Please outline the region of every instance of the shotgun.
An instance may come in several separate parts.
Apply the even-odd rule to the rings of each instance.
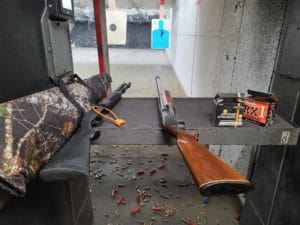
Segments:
[[[177,123],[175,116],[175,110],[172,97],[169,91],[161,89],[160,79],[157,75],[156,81],[158,93],[158,103],[162,124],[163,130],[168,133],[177,140],[176,144],[188,167],[198,188],[203,195],[222,194],[238,194],[252,190],[252,186],[248,180],[211,152],[205,147],[198,142],[198,135],[196,132],[188,131],[182,128],[182,123]]]

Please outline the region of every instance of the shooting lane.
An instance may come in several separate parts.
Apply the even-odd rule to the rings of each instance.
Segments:
[[[147,223],[153,217],[159,221],[152,224],[185,224],[180,218],[186,219],[191,214],[203,224],[233,224],[232,213],[240,210],[233,207],[224,212],[224,208],[231,197],[225,196],[218,196],[209,200],[220,208],[202,207],[206,204],[207,198],[202,198],[194,185],[183,160],[173,153],[175,148],[165,145],[175,145],[174,141],[162,131],[159,118],[156,98],[125,98],[113,109],[116,114],[126,118],[127,124],[122,128],[117,128],[111,123],[106,121],[94,130],[100,132],[100,138],[92,141],[91,154],[91,161],[89,161],[90,141],[66,145],[42,171],[46,176],[37,179],[30,184],[26,196],[22,198],[14,198],[0,212],[0,224],[18,225],[22,224],[31,225],[39,224],[60,225],[84,225],[95,224],[136,224],[137,220],[142,222],[146,217]],[[177,119],[185,121],[188,128],[197,130],[202,144],[259,145],[252,181],[256,189],[248,194],[240,220],[240,225],[299,225],[299,181],[299,140],[300,128],[299,65],[300,49],[299,45],[300,3],[295,0],[289,0],[286,12],[286,18],[278,54],[277,67],[272,87],[280,99],[277,114],[273,125],[268,127],[260,127],[247,122],[244,127],[232,128],[214,127],[210,120],[212,105],[212,98],[174,98],[177,112]],[[21,35],[14,35],[15,29],[4,30],[5,33],[13,32],[8,36],[17,38],[8,40],[6,35],[0,35],[0,43],[6,43],[0,54],[1,61],[8,65],[0,72],[11,75],[11,79],[1,75],[1,102],[51,87],[53,85],[47,77],[57,77],[67,73],[73,73],[72,57],[67,22],[70,15],[68,10],[62,12],[52,11],[52,7],[60,9],[61,0],[41,1],[39,7],[32,1],[5,0],[0,3],[1,32],[6,27],[3,23],[10,23],[12,27],[21,29]],[[100,73],[106,77],[109,73],[108,48],[106,34],[104,1],[94,0],[94,4]],[[168,203],[164,205],[157,205],[158,214],[152,214],[152,207],[145,206],[142,213],[137,213],[136,217],[130,214],[130,209],[134,209],[139,199],[130,200],[126,198],[126,209],[122,204],[121,195],[117,195],[112,204],[113,186],[124,196],[135,196],[138,189],[144,190],[154,205],[156,201]],[[121,155],[115,147],[107,149],[107,145],[137,145],[130,153],[126,147]],[[153,154],[154,148],[144,148],[143,145],[164,145],[156,156]],[[61,175],[57,177],[47,176],[47,172],[57,168],[61,169]],[[63,172],[69,168],[70,164],[78,166],[70,176]],[[165,207],[171,216],[159,215],[159,206]],[[22,81],[15,83],[16,79],[20,80],[19,69],[15,64],[22,65]],[[98,165],[107,164],[106,171],[97,171]],[[147,166],[146,175],[140,170],[140,177],[134,173]],[[149,175],[151,168],[159,167],[154,175]],[[174,205],[183,211],[175,211],[175,219],[172,215]],[[141,155],[132,162],[130,154]],[[92,194],[90,190],[90,172],[92,172]],[[207,219],[205,214],[199,214],[201,210],[212,216]],[[13,62],[6,57],[11,54],[15,56]],[[20,26],[20,18],[29,18]],[[289,133],[288,139],[282,138],[284,133]],[[21,14],[23,11],[30,12],[30,16]],[[118,209],[116,201],[124,208]],[[219,221],[217,215],[221,218],[230,217]],[[31,52],[31,57],[26,56],[27,52]],[[119,179],[111,179],[117,174]],[[168,168],[162,167],[165,162]],[[39,74],[47,74],[44,78]],[[90,121],[88,117],[83,122]]]

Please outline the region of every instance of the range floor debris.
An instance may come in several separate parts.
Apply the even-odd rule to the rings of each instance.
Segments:
[[[205,196],[201,196],[189,173],[188,169],[176,147],[170,146],[92,146],[91,151],[91,175],[92,203],[95,208],[94,213],[95,225],[105,225],[109,224],[120,225],[136,225],[140,224],[149,225],[184,225],[186,221],[189,224],[221,224],[230,225],[236,223],[235,217],[240,214],[241,207],[237,196],[209,196],[209,201],[203,208],[203,199],[206,200]],[[136,172],[141,170],[143,167],[144,173],[137,176]],[[150,172],[156,167],[155,174]],[[99,182],[99,176],[101,177],[102,183]]]

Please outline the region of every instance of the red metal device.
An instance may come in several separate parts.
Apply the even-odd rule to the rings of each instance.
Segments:
[[[98,56],[98,60],[99,72],[101,75],[106,74],[110,74],[109,62],[108,47],[107,35],[106,26],[106,14],[105,1],[103,0],[93,0],[94,12],[95,27],[96,33],[96,37]],[[103,95],[104,98],[107,94],[111,93],[111,87],[109,87],[107,91],[108,92]]]
[[[100,74],[107,73],[109,73],[109,68],[108,47],[107,41],[106,26],[106,21],[105,6],[105,2],[102,0],[93,0],[94,10],[94,17],[95,23],[96,37],[98,53],[98,58],[99,70]]]

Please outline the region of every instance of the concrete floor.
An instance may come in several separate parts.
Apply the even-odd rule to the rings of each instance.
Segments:
[[[109,49],[110,63],[110,70],[113,82],[112,83],[112,89],[116,88],[120,83],[130,81],[132,82],[132,88],[125,93],[124,97],[150,97],[157,96],[155,81],[155,76],[160,75],[163,87],[170,90],[171,90],[174,97],[184,97],[186,96],[179,82],[178,81],[167,56],[164,51],[154,51],[150,49],[135,50],[129,49]],[[98,73],[98,61],[96,48],[73,48],[73,54],[74,68],[75,72],[83,78],[85,78]]]
[[[225,225],[238,224],[234,219],[239,213],[241,207],[239,200],[236,196],[219,196],[209,197],[207,205],[199,192],[177,148],[173,146],[92,146],[91,153],[91,176],[93,177],[91,186],[92,192],[92,203],[94,207],[94,215],[95,225],[158,225],[162,224],[177,225],[183,224],[190,219],[190,225],[196,224],[219,225]],[[143,193],[141,196],[141,204],[137,204],[136,198],[139,190]],[[163,212],[156,212],[151,208],[156,205],[163,208]],[[141,211],[135,215],[130,214],[133,208],[140,207]],[[122,197],[125,199],[125,205],[121,205],[117,204],[118,199]],[[137,171],[145,169],[145,174],[141,175],[137,175]],[[111,196],[113,188],[118,191],[115,197]],[[163,162],[167,167],[163,169],[157,169]],[[156,172],[152,175],[148,175],[153,168],[156,168]],[[173,215],[167,215],[168,212]]]
[[[241,206],[237,196],[222,196],[210,197],[207,204],[205,204],[186,167],[179,152],[175,146],[91,146],[91,174],[93,178],[91,182],[92,198],[94,209],[95,225],[153,225],[166,224],[173,225],[188,224],[183,221],[191,220],[190,225],[196,224],[223,225],[237,224],[234,218],[240,213]],[[148,97],[157,96],[154,77],[160,75],[163,87],[170,90],[173,96],[182,97],[186,96],[170,64],[164,51],[117,49],[110,49],[111,74],[113,81],[112,85],[113,89],[123,81],[132,81],[132,88],[127,91],[125,97]],[[74,48],[73,53],[75,71],[84,78],[98,73],[97,58],[97,53],[95,49],[86,49]],[[166,163],[167,167],[150,176],[149,171],[162,163]],[[137,189],[144,192],[140,206],[136,203]],[[164,208],[162,213],[153,212],[152,207],[156,204]],[[118,205],[116,202],[122,195],[125,199],[126,205]],[[131,216],[131,210],[136,207],[141,207],[140,213]],[[116,188],[118,192],[115,198],[111,197],[112,188]],[[135,174],[140,169],[145,169],[145,174],[140,176]],[[166,211],[175,214],[166,216]],[[163,158],[162,153],[168,154]],[[163,177],[165,181],[161,181]]]

